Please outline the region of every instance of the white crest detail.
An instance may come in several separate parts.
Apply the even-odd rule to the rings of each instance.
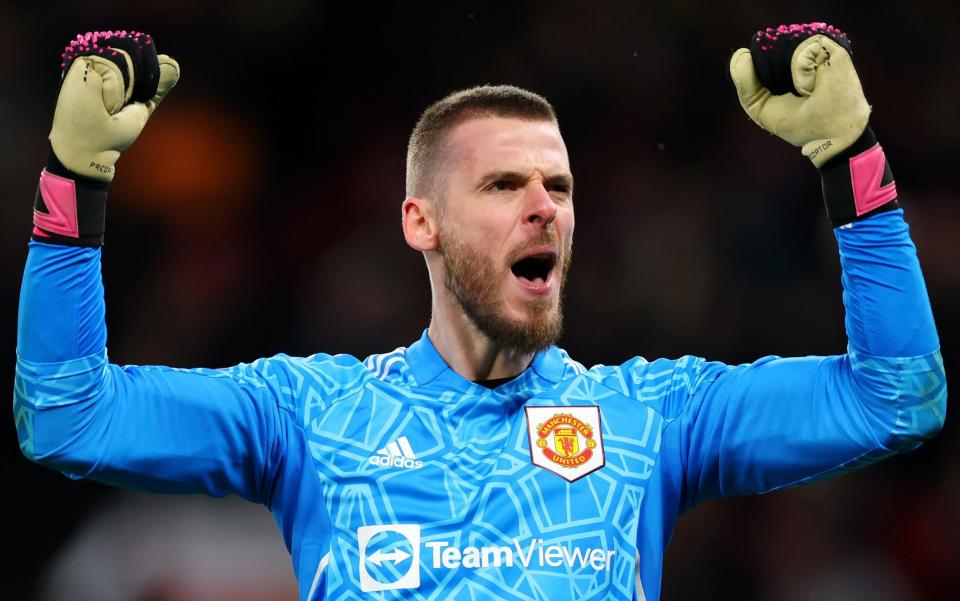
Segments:
[[[528,440],[532,463],[558,475],[571,483],[605,466],[605,459],[602,438],[600,408],[596,406],[525,406],[528,432]]]

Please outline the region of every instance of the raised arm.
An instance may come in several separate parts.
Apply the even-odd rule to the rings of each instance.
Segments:
[[[109,364],[106,348],[105,311],[100,262],[106,194],[119,153],[133,143],[158,103],[177,82],[180,67],[170,58],[157,55],[150,36],[124,32],[106,32],[79,37],[65,51],[64,75],[51,134],[50,162],[41,175],[35,207],[35,225],[22,286],[18,330],[14,412],[21,449],[32,460],[75,477],[88,477],[115,485],[167,492],[201,492],[214,495],[237,493],[249,499],[267,502],[282,455],[285,421],[280,418],[280,375],[272,372],[274,363],[268,360],[223,370],[120,366]]]
[[[910,450],[939,431],[945,418],[946,383],[936,330],[916,252],[897,202],[896,186],[883,152],[867,123],[870,111],[848,52],[849,43],[840,31],[821,23],[759,31],[750,50],[739,49],[731,59],[731,72],[743,109],[762,127],[800,147],[821,172],[828,214],[833,222],[840,253],[848,345],[847,355],[782,359],[771,356],[749,365],[733,367],[710,363],[703,365],[677,418],[674,435],[679,436],[684,477],[682,510],[709,497],[759,493],[843,473],[899,452]]]

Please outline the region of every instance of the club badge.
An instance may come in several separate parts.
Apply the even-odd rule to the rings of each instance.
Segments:
[[[525,409],[528,429],[531,459],[534,464],[554,473],[571,482],[601,468],[605,464],[600,422],[600,410],[598,406],[527,406]]]

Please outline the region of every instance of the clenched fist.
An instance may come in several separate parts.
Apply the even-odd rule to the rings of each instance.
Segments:
[[[64,74],[51,131],[49,137],[53,154],[66,169],[75,174],[102,181],[111,181],[115,173],[115,164],[121,152],[135,141],[158,104],[177,83],[180,73],[178,64],[170,57],[157,54],[152,37],[136,32],[115,31],[86,33],[71,42],[64,52]]]
[[[749,117],[761,127],[798,147],[818,168],[853,144],[866,129],[871,109],[866,100],[849,52],[850,45],[845,35],[837,29],[824,23],[784,26],[756,32],[749,49],[741,48],[731,56],[729,68],[741,105]]]

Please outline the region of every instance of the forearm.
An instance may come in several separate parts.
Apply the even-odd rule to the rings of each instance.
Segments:
[[[19,359],[37,363],[55,363],[103,353],[106,345],[104,296],[100,270],[100,249],[49,244],[31,241],[21,289],[18,325],[17,354]]]
[[[847,333],[851,347],[855,352],[884,357],[910,357],[928,354],[939,349],[939,342],[927,293],[916,251],[901,209],[882,213],[854,223],[848,228],[836,228],[834,232],[839,244]]]

